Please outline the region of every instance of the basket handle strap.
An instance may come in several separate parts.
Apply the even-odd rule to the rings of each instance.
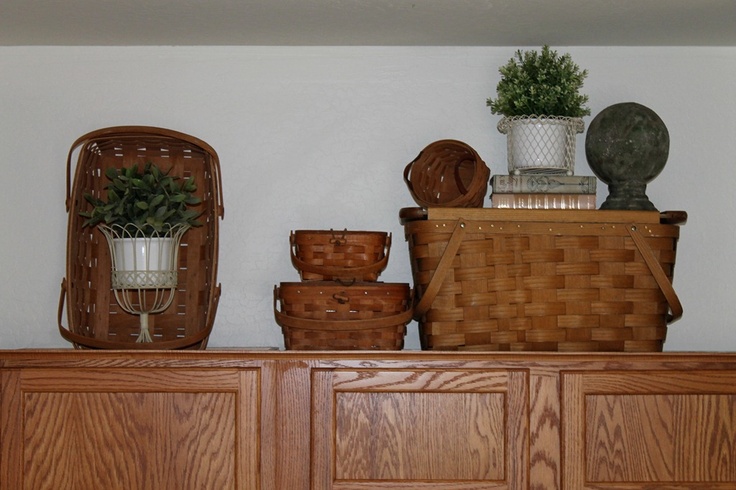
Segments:
[[[408,163],[405,167],[403,175],[404,180],[409,190],[411,195],[415,201],[419,202],[412,183],[409,177],[410,172],[414,163],[420,158],[422,153],[421,153],[412,161]]]
[[[71,168],[71,164],[72,156],[77,147],[79,146],[87,139],[88,135],[83,135],[76,140],[72,145],[68,153],[66,165],[66,193],[65,200],[66,212],[69,212],[71,208],[71,189],[72,181]]]
[[[667,324],[680,319],[683,313],[683,308],[678,296],[675,291],[670,280],[667,277],[659,262],[646,242],[645,238],[640,234],[635,224],[627,225],[627,230],[637,248],[651,272],[660,289],[664,295],[671,312],[667,316]]]
[[[484,186],[487,186],[490,173],[478,154],[474,152],[475,159],[472,159],[475,169],[475,171],[471,183],[465,191],[465,193],[473,195],[481,191]],[[457,179],[458,183],[462,182],[458,174]],[[459,164],[456,168],[456,174],[459,170]]]
[[[280,311],[277,306],[279,295],[280,297],[280,289],[277,285],[274,289],[274,297],[273,304],[276,320],[279,325],[297,329],[342,331],[365,330],[384,328],[398,325],[400,323],[408,323],[412,318],[412,309],[410,308],[403,312],[388,316],[383,317],[344,321],[338,320],[323,320],[300,318],[288,315]]]
[[[449,270],[461,244],[466,230],[466,225],[464,221],[458,220],[435,271],[420,299],[414,308],[414,319],[419,320],[429,309],[431,304],[438,293],[446,275]]]
[[[67,287],[67,283],[66,278],[63,278],[60,289],[60,295],[57,313],[57,320],[59,331],[64,339],[74,342],[67,334],[74,335],[67,327],[63,325],[62,320],[63,316],[66,297]]]
[[[391,234],[387,235],[386,241],[384,247],[384,255],[378,262],[364,266],[356,267],[316,266],[300,259],[296,256],[295,247],[295,235],[292,233],[290,237],[291,247],[290,246],[291,261],[294,267],[298,270],[324,275],[340,277],[350,277],[385,270],[389,259],[391,243]]]

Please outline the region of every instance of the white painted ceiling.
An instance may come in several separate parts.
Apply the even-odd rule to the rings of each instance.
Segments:
[[[0,45],[322,45],[535,46],[545,44],[564,46],[679,46],[736,46],[736,0],[0,0]]]

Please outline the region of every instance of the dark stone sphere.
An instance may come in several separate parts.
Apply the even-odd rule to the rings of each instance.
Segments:
[[[669,134],[665,124],[654,111],[638,103],[626,102],[610,106],[599,113],[590,124],[586,136],[585,147],[586,155],[589,165],[596,176],[609,185],[609,196],[600,208],[604,209],[656,209],[646,196],[646,185],[662,171],[667,161],[669,150]]]

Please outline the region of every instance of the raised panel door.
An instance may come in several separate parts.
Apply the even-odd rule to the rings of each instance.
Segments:
[[[259,488],[257,425],[259,419],[258,370],[248,370],[98,369],[27,369],[6,374],[6,379],[17,389],[3,397],[4,412],[9,408],[3,438],[12,438],[17,453],[4,469],[5,488],[29,489],[170,489],[175,490],[208,488],[249,490]]]
[[[615,488],[640,489],[736,489],[736,373],[715,371],[661,372],[622,372],[564,373],[562,381],[562,416],[564,451],[563,487],[569,490]]]
[[[359,369],[355,370],[314,370],[313,375],[312,488],[316,490],[401,489],[526,489],[528,472],[528,374],[524,371],[452,370],[448,371]]]

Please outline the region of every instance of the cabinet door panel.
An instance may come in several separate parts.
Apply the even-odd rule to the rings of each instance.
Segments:
[[[18,435],[22,445],[22,483],[18,481],[18,488],[37,489],[74,488],[141,489],[258,488],[257,467],[258,371],[211,371],[195,372],[159,369],[145,370],[46,370],[26,370],[20,375]]]
[[[631,489],[665,488],[676,489],[706,489],[733,488],[736,483],[736,373],[684,372],[567,374],[563,376],[563,428],[565,436],[565,489],[601,488],[607,484],[625,484]]]
[[[522,372],[491,372],[470,370],[437,372],[359,370],[355,371],[316,371],[314,375],[313,453],[313,489],[422,488],[459,489],[526,488],[528,440],[528,376]]]

